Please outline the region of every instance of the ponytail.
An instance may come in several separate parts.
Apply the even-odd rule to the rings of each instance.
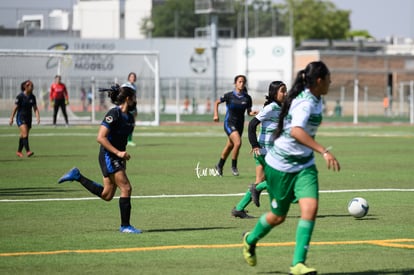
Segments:
[[[115,84],[108,89],[106,88],[100,88],[99,91],[102,92],[108,92],[108,96],[111,100],[112,103],[116,105],[120,105],[125,102],[125,101],[128,96],[132,96],[136,93],[134,89],[123,85],[122,88],[119,84]]]
[[[292,87],[288,93],[284,101],[279,117],[278,126],[275,132],[275,138],[278,138],[282,134],[284,126],[284,120],[288,113],[292,102],[299,94],[307,88],[311,88],[315,86],[318,78],[322,78],[323,79],[330,73],[328,67],[321,61],[316,61],[308,64],[305,69],[301,70],[297,73],[296,78],[294,82]]]

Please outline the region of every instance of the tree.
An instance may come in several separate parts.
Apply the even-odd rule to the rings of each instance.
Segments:
[[[154,24],[154,28],[152,32],[153,37],[194,37],[194,29],[204,24],[205,16],[196,15],[194,12],[194,0],[168,0],[163,4],[154,6],[152,10],[152,21]],[[141,29],[145,34],[146,30],[146,22],[150,19],[145,18],[141,25]]]
[[[286,0],[281,4],[275,4],[270,0],[250,0],[248,6],[248,23],[249,37],[256,37],[286,35],[293,33],[294,37],[296,45],[300,45],[301,41],[308,39],[347,39],[350,31],[350,11],[344,10],[338,10],[332,2],[319,0]],[[209,25],[209,15],[196,15],[194,12],[194,0],[166,0],[165,3],[153,7],[152,14],[152,20],[154,24],[154,29],[152,32],[153,37],[193,37],[195,28]],[[244,26],[245,0],[234,0],[234,7],[235,12],[232,14],[218,14],[219,27],[231,27],[234,31],[235,37],[244,37],[245,33]],[[146,33],[146,22],[150,19],[146,18],[142,23],[141,29]],[[293,32],[291,29],[291,22],[293,22]]]
[[[293,35],[297,46],[304,40],[309,39],[327,39],[331,40],[336,39],[345,39],[350,29],[350,21],[349,19],[350,11],[344,10],[337,10],[334,4],[330,1],[312,0],[286,0],[286,4],[285,8],[287,11],[284,15],[285,22],[288,22],[293,19]]]
[[[352,30],[347,33],[347,38],[353,39],[359,37],[361,37],[367,39],[371,39],[373,38],[371,34],[368,31],[364,30]]]

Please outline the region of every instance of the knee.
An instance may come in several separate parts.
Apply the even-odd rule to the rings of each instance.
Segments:
[[[238,148],[240,148],[242,144],[241,140],[234,142],[234,148],[240,149]]]
[[[120,192],[121,190],[121,196],[123,197],[127,197],[131,196],[132,192],[132,188],[130,184],[125,185],[123,188],[121,188]]]
[[[108,202],[112,200],[113,198],[114,197],[110,194],[108,194],[102,193],[101,195],[101,199]]]
[[[270,225],[275,226],[276,226],[284,222],[286,218],[286,216],[277,216],[271,212],[266,216],[266,220]]]
[[[100,195],[101,199],[108,202],[112,200],[114,196],[113,192],[105,192],[105,190],[104,190],[101,195],[101,197]]]

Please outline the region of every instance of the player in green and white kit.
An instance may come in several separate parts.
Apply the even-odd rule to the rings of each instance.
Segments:
[[[291,203],[298,202],[301,214],[296,231],[296,243],[290,274],[295,275],[305,274],[312,275],[317,274],[316,269],[307,267],[305,263],[318,209],[318,174],[315,164],[314,151],[320,153],[325,160],[328,168],[336,171],[340,171],[340,166],[334,155],[322,145],[315,141],[316,132],[322,120],[322,96],[327,94],[331,81],[329,69],[322,61],[310,62],[305,69],[298,72],[296,79],[284,102],[279,118],[278,128],[276,132],[276,139],[272,148],[266,156],[265,176],[267,180],[270,203],[270,212],[263,214],[252,231],[244,234],[243,241],[243,255],[247,263],[253,267],[257,263],[255,251],[257,242],[267,234],[274,227],[284,222]]]
[[[268,94],[262,110],[249,122],[248,133],[249,141],[251,145],[256,164],[256,178],[255,183],[251,184],[243,198],[239,202],[231,211],[232,216],[242,218],[253,218],[252,216],[248,215],[245,209],[252,199],[256,206],[260,206],[259,196],[262,190],[266,189],[267,184],[265,180],[264,167],[260,161],[263,161],[264,157],[269,149],[273,146],[274,139],[273,135],[277,127],[280,110],[287,91],[286,86],[282,81],[274,81],[269,84]],[[258,124],[261,124],[259,140],[257,138],[256,131]]]

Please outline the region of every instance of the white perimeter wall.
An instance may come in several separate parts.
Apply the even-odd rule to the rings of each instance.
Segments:
[[[158,51],[160,55],[160,78],[200,78],[213,79],[213,61],[209,41],[201,39],[155,39],[137,40],[101,39],[57,38],[46,37],[42,38],[6,37],[0,39],[0,49],[40,49],[45,50],[55,45],[54,49],[66,48],[57,46],[64,44],[68,50],[115,50]],[[292,39],[289,37],[249,38],[248,78],[249,90],[267,91],[268,85],[271,81],[282,80],[290,87],[292,76]],[[235,39],[233,40],[219,40],[219,46],[217,57],[217,78],[222,79],[233,79],[235,75],[246,74],[245,39]],[[126,71],[140,71],[132,64],[112,64],[115,66],[97,66],[101,68],[110,68],[114,71],[101,71],[103,75],[115,73],[115,70],[122,70],[122,74]],[[74,69],[74,73],[81,75],[86,71]],[[197,47],[205,50],[201,54],[196,52]],[[99,62],[92,58],[90,62]]]

